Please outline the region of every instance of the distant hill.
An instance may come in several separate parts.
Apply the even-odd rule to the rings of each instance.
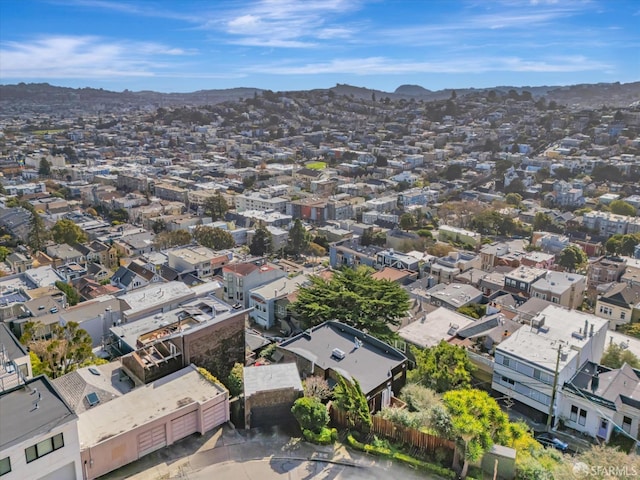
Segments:
[[[72,107],[76,106],[90,110],[109,106],[132,107],[142,107],[195,106],[210,105],[252,97],[264,90],[256,88],[211,89],[187,93],[163,93],[151,91],[128,91],[118,92],[92,88],[73,88],[53,86],[47,83],[21,83],[12,85],[0,85],[0,104],[7,106],[22,104],[47,108],[54,108],[58,106]],[[612,107],[625,107],[640,99],[640,82],[623,84],[617,83],[584,84],[567,86],[552,86],[520,87],[500,86],[482,89],[454,89],[458,98],[462,98],[466,95],[483,95],[492,90],[506,95],[511,89],[517,92],[529,91],[534,97],[544,96],[547,100],[579,108],[598,107],[605,105]],[[452,89],[433,91],[418,85],[402,85],[393,92],[387,92],[343,84],[338,84],[328,89],[311,91],[309,93],[330,91],[337,95],[369,100],[375,97],[378,101],[387,97],[393,100],[410,99],[432,101],[451,98]],[[292,96],[297,92],[289,92]]]
[[[434,92],[425,88],[424,87],[417,85],[401,85],[393,92],[400,95],[411,96],[421,96],[428,95]]]

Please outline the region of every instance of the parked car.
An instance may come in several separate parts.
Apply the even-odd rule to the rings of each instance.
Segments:
[[[548,433],[540,433],[535,436],[535,439],[540,443],[546,447],[554,448],[564,453],[568,451],[568,444]]]

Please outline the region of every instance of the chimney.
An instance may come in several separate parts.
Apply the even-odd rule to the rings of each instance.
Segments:
[[[594,375],[592,376],[591,385],[591,389],[594,394],[598,389],[599,387],[599,375],[597,371],[596,371]]]
[[[586,337],[588,330],[588,322],[589,321],[585,320],[584,329],[584,333]]]
[[[590,326],[589,337],[592,337],[594,333],[594,326],[592,323]]]

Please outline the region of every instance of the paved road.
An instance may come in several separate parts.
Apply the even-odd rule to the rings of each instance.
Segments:
[[[437,480],[436,476],[429,476],[403,465],[350,450],[341,445],[331,446],[318,446],[302,441],[279,429],[239,431],[227,426],[202,436],[193,435],[169,447],[150,454],[135,462],[104,476],[100,480],[153,480],[162,479],[207,480],[213,478],[220,480],[385,480],[391,479],[414,480]]]

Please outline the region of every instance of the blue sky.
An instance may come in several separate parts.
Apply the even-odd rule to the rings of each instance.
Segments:
[[[339,82],[391,92],[403,84],[416,84],[432,90],[471,87],[556,85],[640,80],[640,0],[274,0],[248,1],[230,0],[123,1],[107,0],[0,0],[0,83],[45,82],[60,86],[179,92],[244,86],[284,91],[329,88]]]

